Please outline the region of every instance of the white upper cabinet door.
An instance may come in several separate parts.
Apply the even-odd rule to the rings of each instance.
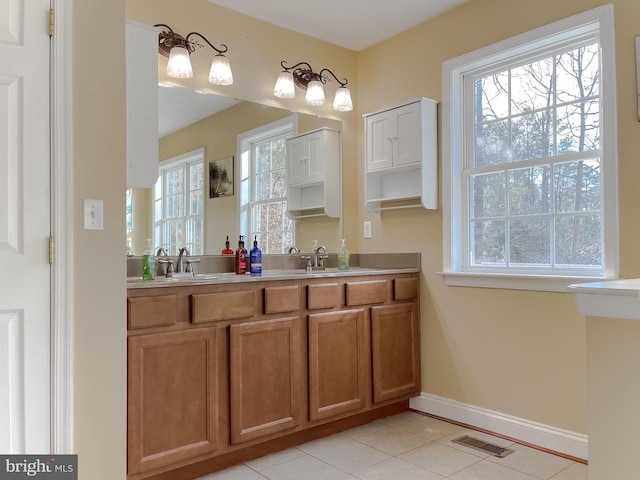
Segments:
[[[419,164],[422,158],[421,130],[423,126],[421,119],[421,108],[420,103],[415,103],[394,110],[393,121],[394,131],[395,129],[393,165],[397,166],[413,164]]]
[[[421,133],[422,123],[420,102],[410,104],[367,116],[365,126],[366,130],[367,154],[367,167],[368,171],[390,168],[399,166],[420,163],[422,156],[422,137]]]
[[[298,184],[319,182],[324,179],[325,166],[326,162],[325,135],[325,131],[321,130],[290,139],[287,144],[288,170],[288,184]]]
[[[393,135],[390,128],[391,116],[386,112],[382,112],[381,114],[373,115],[366,118],[367,166],[367,170],[374,170],[386,168],[390,168],[393,164]]]
[[[287,141],[287,182],[290,184],[297,184],[304,183],[306,175],[307,154],[306,143],[304,137],[297,137]]]
[[[324,180],[325,162],[325,136],[324,131],[320,131],[306,136],[308,153],[308,160],[306,163],[306,181],[310,183]]]

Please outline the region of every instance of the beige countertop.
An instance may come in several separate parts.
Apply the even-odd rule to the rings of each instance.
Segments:
[[[143,281],[138,277],[131,277],[127,279],[127,289],[150,288],[217,284],[240,283],[263,281],[292,280],[357,276],[388,274],[415,273],[419,272],[420,268],[376,268],[354,267],[344,272],[332,267],[308,272],[304,270],[265,270],[260,276],[253,276],[249,274],[236,274],[232,272],[210,273],[197,273],[193,276],[180,275],[168,278],[163,276],[157,278],[152,281]]]

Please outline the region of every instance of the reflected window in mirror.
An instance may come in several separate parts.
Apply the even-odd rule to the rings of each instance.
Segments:
[[[286,253],[289,247],[295,244],[294,223],[287,215],[286,160],[286,140],[294,135],[295,122],[291,119],[285,119],[239,135],[239,142],[241,149],[240,161],[241,173],[241,228],[247,233],[246,244],[250,248],[255,237],[263,253],[272,254]]]
[[[126,230],[126,252],[127,256],[132,256],[135,254],[133,250],[133,208],[132,209],[133,201],[133,188],[127,188],[125,194],[125,207],[126,209],[125,214]]]
[[[162,247],[171,255],[177,255],[182,247],[187,247],[192,255],[201,255],[203,251],[204,201],[204,147],[162,162],[159,167],[159,177],[153,189],[153,227],[154,244],[156,248]]]

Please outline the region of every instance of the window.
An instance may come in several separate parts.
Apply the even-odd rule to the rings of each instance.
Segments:
[[[617,231],[615,124],[615,69],[613,65],[613,32],[611,7],[605,6],[522,35],[447,62],[443,66],[444,101],[443,124],[446,130],[443,135],[445,227],[445,276],[449,284],[498,285],[487,280],[494,274],[495,281],[514,288],[531,288],[532,282],[545,289],[550,289],[550,278],[565,278],[555,286],[575,282],[575,278],[602,278],[617,275]],[[514,276],[529,279],[523,283],[513,282]]]
[[[286,158],[286,140],[294,134],[295,119],[288,118],[242,134],[239,138],[241,157],[241,229],[248,234],[244,243],[250,247],[256,235],[263,253],[272,254],[286,253],[289,247],[294,245],[294,223],[287,215]]]
[[[154,245],[164,247],[169,255],[177,255],[182,247],[187,247],[193,255],[203,255],[204,195],[204,149],[199,149],[163,162],[159,168],[159,177],[153,189],[154,239]]]
[[[127,256],[131,256],[134,255],[132,246],[133,238],[133,219],[132,221],[133,211],[132,207],[133,201],[133,188],[127,188],[125,195],[125,222],[126,242]]]

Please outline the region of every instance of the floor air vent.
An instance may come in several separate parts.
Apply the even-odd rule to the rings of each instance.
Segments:
[[[460,437],[452,440],[452,442],[480,451],[491,454],[491,455],[502,458],[514,452],[514,450],[506,448],[477,439],[466,435]]]

